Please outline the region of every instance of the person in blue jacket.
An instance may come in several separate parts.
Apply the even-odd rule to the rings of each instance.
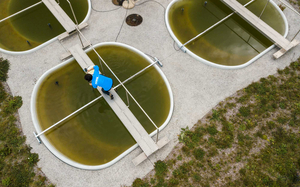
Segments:
[[[96,64],[95,66],[83,69],[85,70],[87,74],[84,77],[89,83],[93,88],[97,88],[97,86],[101,87],[103,92],[104,93],[110,96],[111,99],[113,99],[113,95],[109,92],[111,89],[113,85],[113,80],[110,78],[103,75],[99,73],[99,68]],[[95,71],[92,71],[93,70]]]

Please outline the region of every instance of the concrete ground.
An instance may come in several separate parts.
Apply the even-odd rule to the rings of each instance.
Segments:
[[[219,102],[251,83],[276,72],[278,68],[283,68],[300,56],[300,45],[293,49],[278,60],[274,60],[271,55],[279,49],[274,49],[246,68],[237,70],[224,70],[205,65],[180,51],[176,52],[173,47],[173,41],[166,28],[164,20],[164,9],[155,2],[151,1],[135,7],[127,12],[127,14],[136,13],[143,17],[143,23],[137,27],[131,27],[124,24],[117,41],[130,45],[161,60],[164,65],[162,69],[170,82],[174,95],[175,108],[172,119],[165,129],[161,132],[160,137],[168,136],[171,142],[137,167],[132,164],[131,160],[141,153],[141,149],[137,148],[128,155],[112,166],[103,170],[89,171],[78,169],[67,165],[51,154],[43,144],[39,145],[33,134],[35,130],[31,118],[30,105],[31,93],[36,82],[43,73],[61,62],[59,58],[65,52],[65,48],[68,48],[80,42],[75,34],[61,43],[57,41],[31,54],[14,56],[0,53],[3,58],[9,59],[11,66],[8,83],[13,94],[23,96],[23,105],[19,110],[20,118],[24,134],[27,136],[27,142],[33,149],[32,151],[38,153],[40,158],[38,165],[52,183],[60,187],[73,186],[119,186],[132,184],[135,178],[145,176],[153,167],[153,163],[160,159],[164,159],[178,142],[177,137],[182,127],[191,127],[213,107]],[[109,41],[115,41],[126,12],[123,8],[110,12],[92,12],[89,21],[89,27],[82,32],[93,44]],[[288,19],[290,31],[287,38],[291,39],[300,28],[299,17],[287,8],[283,11]],[[109,0],[92,0],[94,8],[101,10],[108,10],[116,8]],[[171,0],[158,0],[166,8]],[[144,2],[146,0],[141,0],[137,4]],[[300,34],[296,37],[300,41]]]

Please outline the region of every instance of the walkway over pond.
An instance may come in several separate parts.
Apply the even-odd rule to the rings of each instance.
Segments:
[[[70,18],[59,5],[55,0],[42,0],[42,1],[45,5],[55,17],[60,23],[68,33],[69,33],[73,32],[76,28],[76,26],[75,24]]]
[[[144,128],[134,115],[129,109],[117,93],[113,88],[110,91],[111,94],[113,94],[114,98],[113,100],[107,95],[103,93],[100,87],[96,89],[101,93],[103,97],[124,125],[143,151],[144,152],[133,160],[134,164],[137,165],[143,161],[149,156],[167,143],[168,143],[168,139],[165,137],[156,143],[152,139]],[[90,66],[94,66],[94,64],[84,51],[82,50],[81,46],[77,44],[73,47],[69,49],[70,52],[73,56],[82,69],[87,68]]]

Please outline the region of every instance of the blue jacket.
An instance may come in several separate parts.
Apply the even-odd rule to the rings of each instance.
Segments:
[[[97,88],[97,86],[102,87],[105,91],[109,91],[112,87],[113,83],[113,80],[110,78],[103,75],[99,73],[99,68],[96,64],[96,66],[94,66],[94,71],[92,80],[92,84],[93,88]]]

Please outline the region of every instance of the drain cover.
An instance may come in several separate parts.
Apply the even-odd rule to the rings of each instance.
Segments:
[[[112,0],[112,2],[113,4],[118,6],[122,6],[124,0]]]
[[[143,20],[143,19],[140,15],[136,14],[132,14],[128,16],[127,15],[126,22],[127,24],[131,26],[137,26],[141,24]]]

